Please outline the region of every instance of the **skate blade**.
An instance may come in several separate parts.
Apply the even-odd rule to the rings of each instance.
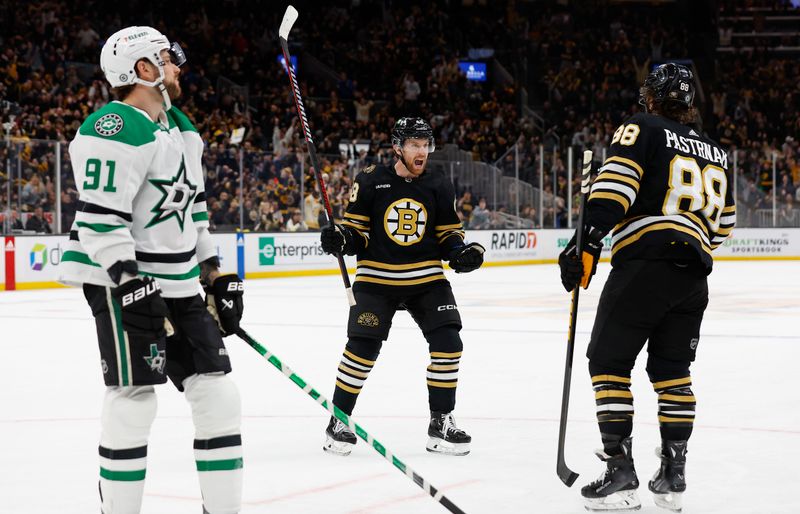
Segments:
[[[638,497],[636,490],[628,490],[626,491],[619,491],[602,498],[584,498],[584,506],[586,510],[597,512],[614,511],[633,511],[641,509],[641,503]]]
[[[670,492],[671,493],[662,494],[654,493],[654,501],[657,506],[670,511],[678,513],[682,512],[682,493]]]
[[[452,443],[439,438],[430,437],[426,446],[427,451],[434,453],[438,453],[447,455],[462,456],[466,455],[470,453],[470,443]]]
[[[323,450],[329,453],[340,456],[348,456],[352,451],[354,444],[345,442],[337,441],[331,438],[332,437],[327,437],[326,441],[323,447]]]

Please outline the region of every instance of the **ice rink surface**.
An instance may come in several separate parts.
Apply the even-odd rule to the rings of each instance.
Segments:
[[[428,410],[424,374],[429,354],[423,337],[406,313],[397,313],[390,337],[363,391],[354,416],[372,435],[469,513],[583,513],[579,488],[599,475],[604,467],[592,453],[600,444],[594,417],[595,408],[584,354],[597,302],[610,265],[602,263],[590,289],[581,295],[566,462],[582,475],[570,490],[555,475],[556,445],[570,296],[561,289],[556,265],[488,268],[466,275],[450,275],[464,324],[464,350],[459,379],[457,420],[473,437],[472,453],[464,458],[433,455],[425,451]],[[796,490],[800,457],[800,402],[797,391],[800,356],[800,262],[719,262],[710,278],[711,297],[693,370],[693,388],[698,400],[697,422],[689,447],[684,513],[800,513],[800,495]],[[0,463],[0,513],[98,513],[97,493],[99,417],[103,389],[94,326],[79,289],[0,293]],[[321,451],[328,414],[241,340],[227,338],[236,381],[242,393],[245,472],[243,513],[332,514],[442,513],[447,512],[361,440],[350,457],[338,458]],[[244,328],[327,397],[332,395],[336,368],[345,343],[346,302],[339,276],[246,281]],[[159,413],[152,429],[143,512],[150,514],[200,514],[201,504],[192,449],[193,430],[187,403],[170,384],[158,388]],[[632,389],[635,399],[634,455],[641,482],[642,513],[666,512],[655,507],[645,484],[659,464],[653,450],[659,443],[655,396],[644,371],[644,351],[634,372]]]

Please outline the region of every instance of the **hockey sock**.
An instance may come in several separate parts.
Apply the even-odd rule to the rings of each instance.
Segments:
[[[597,410],[597,419],[604,446],[604,451],[609,455],[617,455],[622,452],[618,441],[631,435],[634,411],[633,402],[633,396],[630,390],[630,372],[613,371],[590,365],[590,369]]]
[[[183,381],[186,397],[191,406],[195,430],[194,451],[204,507],[209,514],[234,514],[239,512],[241,508],[243,463],[240,431],[241,417],[241,403],[237,387],[227,375],[220,373],[192,375]]]
[[[130,386],[128,387],[107,387],[104,399],[101,422],[102,431],[99,449],[100,467],[99,489],[101,498],[101,509],[104,514],[136,514],[140,513],[146,470],[147,442],[151,426],[157,410],[157,400],[152,386]]]
[[[431,363],[427,368],[427,383],[429,395],[429,405],[432,412],[450,413],[455,408],[457,381],[460,359],[462,355],[463,345],[457,328],[453,326],[444,326],[433,330],[425,334],[429,346]]]
[[[651,377],[654,389],[658,395],[658,417],[662,439],[670,441],[683,441],[688,440],[692,432],[695,413],[696,400],[691,388],[691,376],[656,381]]]
[[[350,338],[347,344],[338,369],[335,391],[333,397],[333,404],[349,415],[352,413],[359,394],[370,372],[374,366],[382,345],[381,340],[357,338]]]
[[[658,395],[658,416],[662,440],[673,441],[683,441],[688,440],[692,432],[695,413],[696,400],[691,388],[690,361],[676,361],[664,358],[651,353],[648,358],[647,371],[654,389]]]

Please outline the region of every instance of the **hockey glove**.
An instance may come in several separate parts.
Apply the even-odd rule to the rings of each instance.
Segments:
[[[122,325],[125,331],[154,334],[156,338],[162,337],[165,329],[165,322],[168,311],[167,305],[161,295],[161,290],[158,282],[149,277],[140,278],[136,277],[115,288],[111,288],[111,294],[121,308]]]
[[[597,265],[603,246],[602,240],[604,235],[601,231],[588,225],[584,231],[582,259],[578,259],[576,255],[576,235],[574,235],[560,255],[558,261],[561,272],[561,280],[565,289],[570,293],[579,283],[585,290],[589,285],[591,279],[596,272]]]
[[[205,286],[207,309],[217,323],[223,336],[233,335],[239,328],[239,324],[243,314],[243,283],[235,273],[218,275],[209,286]]]
[[[458,246],[451,250],[448,257],[450,267],[454,269],[457,273],[465,273],[473,271],[479,268],[483,264],[485,248],[478,243],[474,243]]]
[[[355,255],[357,251],[355,240],[356,235],[350,228],[338,224],[334,225],[329,225],[322,228],[320,239],[322,248],[325,253],[334,254]]]

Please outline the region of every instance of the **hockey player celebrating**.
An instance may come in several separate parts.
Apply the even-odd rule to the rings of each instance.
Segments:
[[[240,401],[237,387],[226,375],[232,368],[221,336],[235,332],[242,314],[242,283],[236,275],[220,273],[215,247],[209,233],[201,159],[203,143],[191,121],[171,102],[180,95],[179,68],[186,59],[180,47],[153,28],[132,26],[117,32],[106,41],[99,60],[105,76],[120,98],[92,114],[81,126],[69,148],[81,201],[61,266],[63,282],[81,284],[95,319],[106,391],[101,418],[102,430],[99,449],[101,510],[105,514],[132,514],[140,512],[145,477],[148,436],[156,411],[154,386],[170,379],[190,403],[195,430],[194,449],[205,513],[232,514],[240,510],[242,481],[242,455],[240,431]],[[208,306],[201,297],[199,277],[206,286]]]
[[[597,407],[597,417],[604,449],[597,454],[606,464],[606,472],[596,481],[582,488],[586,507],[591,510],[633,510],[641,506],[636,491],[639,484],[632,455],[633,398],[630,389],[632,369],[638,353],[648,341],[647,373],[658,396],[658,414],[662,444],[658,452],[662,465],[648,485],[658,505],[677,512],[681,511],[681,493],[686,489],[685,468],[688,440],[692,431],[695,409],[689,367],[695,358],[702,318],[708,301],[707,276],[712,270],[711,252],[727,238],[735,225],[735,207],[729,180],[727,153],[717,144],[689,126],[697,118],[693,102],[695,90],[692,72],[684,66],[670,63],[654,68],[640,89],[640,102],[647,112],[631,117],[615,132],[608,157],[592,187],[587,206],[582,259],[576,255],[575,236],[559,257],[562,283],[568,292],[579,285],[587,287],[596,269],[604,238],[611,230],[612,269],[601,296],[587,354]]]
[[[354,283],[354,292],[357,304],[350,309],[348,324],[348,340],[338,371],[333,403],[347,414],[351,414],[359,394],[378,356],[383,341],[387,339],[393,317],[397,310],[407,310],[421,329],[429,345],[430,363],[427,369],[430,415],[428,451],[462,456],[468,453],[471,437],[456,425],[452,412],[455,406],[458,369],[462,353],[461,320],[451,288],[443,272],[442,258],[458,273],[477,270],[483,262],[484,247],[476,243],[465,244],[463,228],[455,210],[455,195],[452,185],[443,174],[425,170],[428,156],[435,148],[431,126],[421,118],[400,118],[392,130],[392,143],[397,159],[393,166],[380,165],[367,167],[356,177],[342,225],[324,227],[320,236],[324,252],[357,255],[357,271]],[[335,454],[348,455],[356,441],[355,435],[340,421],[331,416],[324,449]]]

